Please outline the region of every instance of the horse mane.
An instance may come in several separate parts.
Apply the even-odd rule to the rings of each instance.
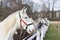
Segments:
[[[0,23],[1,26],[0,27],[2,27],[2,29],[5,35],[7,35],[8,31],[13,27],[16,21],[16,13],[13,13],[6,18]]]

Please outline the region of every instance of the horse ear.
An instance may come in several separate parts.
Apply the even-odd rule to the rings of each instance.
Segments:
[[[23,6],[22,11],[24,11],[25,7],[24,8]]]
[[[23,11],[25,8],[26,7],[23,7]]]
[[[25,8],[24,12],[26,12],[27,8]]]

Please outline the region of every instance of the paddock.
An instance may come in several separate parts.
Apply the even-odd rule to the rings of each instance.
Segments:
[[[60,22],[58,21],[51,21],[47,32],[45,37],[44,40],[60,40]],[[56,24],[56,22],[57,22],[57,23]]]

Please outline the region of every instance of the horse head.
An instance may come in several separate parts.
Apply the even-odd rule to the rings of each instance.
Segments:
[[[26,28],[27,33],[30,34],[34,32],[35,30],[35,28],[32,22],[28,16],[26,12],[27,8],[23,8],[22,11],[21,9],[19,14],[21,19],[20,20],[20,24],[24,31]]]

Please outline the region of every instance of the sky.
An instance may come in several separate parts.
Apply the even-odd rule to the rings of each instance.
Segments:
[[[60,10],[60,0],[58,0],[55,4],[55,10]]]
[[[38,4],[42,4],[42,1],[40,0],[30,0]]]
[[[41,11],[41,10],[43,3],[43,2],[47,5],[48,4],[48,0],[23,0],[24,2],[22,3],[26,4],[25,3],[30,5],[34,11]],[[54,6],[54,10],[60,10],[60,0],[56,0],[56,2]],[[50,1],[50,11],[52,9],[52,5],[53,1],[51,0]],[[34,3],[34,5],[32,6],[29,4]],[[1,1],[2,0],[0,0],[0,1]],[[5,1],[4,0],[4,2],[5,2]],[[28,3],[28,1],[29,1],[29,2]]]
[[[33,11],[35,11],[40,12],[43,4],[44,3],[48,6],[49,1],[47,0],[24,0],[26,4],[27,2],[27,4],[32,1],[33,3],[34,1]],[[56,0],[54,7],[54,10],[60,10],[60,0]],[[50,0],[50,9],[51,11],[52,7],[53,0]],[[29,2],[28,3],[28,1],[29,1]]]
[[[55,10],[60,10],[60,0],[56,0],[56,2],[54,6],[55,6],[54,9]],[[42,1],[46,2],[47,4],[48,2],[48,0],[35,0],[31,0],[34,2],[41,5],[42,3]],[[50,5],[51,3],[50,7],[52,10],[52,4],[53,0],[50,0]]]

